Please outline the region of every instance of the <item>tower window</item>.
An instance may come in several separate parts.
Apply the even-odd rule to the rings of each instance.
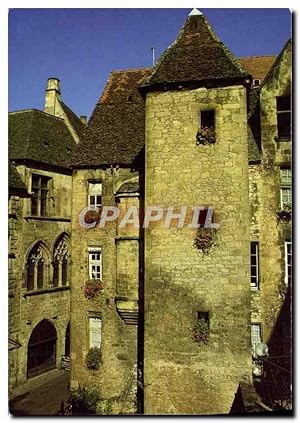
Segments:
[[[215,129],[215,111],[213,110],[208,110],[204,111],[201,111],[201,117],[200,115],[201,124],[201,128],[206,128],[204,127],[211,128]]]
[[[278,137],[281,138],[290,138],[291,132],[291,109],[290,98],[291,97],[287,96],[276,97],[277,111],[277,127]]]
[[[253,79],[253,87],[255,88],[260,86],[261,80],[259,79]]]

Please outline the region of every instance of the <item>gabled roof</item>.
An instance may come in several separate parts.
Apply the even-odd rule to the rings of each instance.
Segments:
[[[77,146],[72,159],[72,164],[74,167],[116,164],[123,165],[130,165],[137,159],[143,148],[145,140],[145,111],[144,102],[138,91],[138,87],[149,72],[149,69],[130,69],[132,70],[116,71],[111,73],[103,93],[96,106],[85,130],[82,139]]]
[[[206,86],[233,85],[239,83],[243,83],[249,78],[248,74],[213,31],[205,17],[201,14],[191,14],[187,19],[175,42],[167,49],[149,76],[141,87],[142,91],[146,91],[158,89],[169,88],[177,89],[181,86]]]
[[[242,57],[237,59],[239,62],[253,78],[253,79],[257,79],[264,80],[264,79],[275,61],[277,56],[275,55],[271,55],[269,56],[258,56]]]
[[[74,140],[63,119],[58,118],[35,109],[27,110],[9,113],[9,159],[17,161],[20,160],[28,160],[64,168],[69,167],[69,160],[72,152],[76,145]]]
[[[26,186],[22,180],[15,166],[9,160],[8,164],[9,164],[8,170],[8,174],[9,190],[12,190],[23,191],[27,192],[27,190]]]

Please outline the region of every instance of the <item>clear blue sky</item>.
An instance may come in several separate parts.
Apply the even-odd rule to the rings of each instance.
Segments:
[[[48,77],[57,77],[61,80],[62,100],[79,115],[90,116],[97,100],[101,93],[111,70],[152,66],[151,46],[156,47],[156,58],[173,42],[191,9],[11,9],[9,15],[9,111],[31,108],[44,109],[44,91]],[[291,34],[291,16],[288,9],[201,9],[220,38],[237,57],[245,56],[278,54]]]

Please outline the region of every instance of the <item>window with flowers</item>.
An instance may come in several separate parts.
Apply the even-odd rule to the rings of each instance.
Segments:
[[[216,139],[215,134],[215,111],[213,110],[203,110],[200,114],[200,124],[196,137],[197,143],[198,145],[202,144],[202,145],[215,143]]]

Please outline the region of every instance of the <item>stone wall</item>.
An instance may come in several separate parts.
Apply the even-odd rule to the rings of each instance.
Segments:
[[[278,139],[277,128],[276,97],[290,95],[291,89],[290,85],[291,73],[291,44],[287,44],[286,48],[277,60],[270,74],[262,86],[260,94],[261,124],[262,163],[258,166],[253,166],[250,170],[250,191],[253,195],[250,199],[252,206],[252,217],[251,234],[258,238],[260,243],[260,290],[254,296],[253,307],[259,312],[262,325],[262,336],[264,342],[269,343],[286,294],[287,287],[285,281],[285,259],[284,242],[291,239],[291,222],[283,223],[278,220],[277,213],[280,209],[280,167],[291,165],[291,139]],[[282,344],[282,339],[276,341]],[[257,197],[253,198],[256,190]]]
[[[115,194],[123,182],[136,175],[128,169],[120,169],[74,170],[73,175],[72,232],[72,253],[75,258],[72,269],[71,312],[71,327],[76,328],[71,334],[71,387],[85,386],[97,389],[102,399],[102,405],[105,409],[109,401],[113,413],[132,411],[134,398],[130,395],[136,382],[137,346],[137,326],[132,324],[126,324],[117,310],[117,300],[120,296],[128,306],[128,300],[137,300],[137,273],[138,251],[136,247],[138,239],[134,231],[128,232],[124,229],[118,233],[116,221],[107,223],[104,228],[83,229],[79,223],[79,214],[88,205],[88,180],[102,181],[102,206],[115,206],[123,203],[120,197],[116,200]],[[89,339],[88,318],[90,313],[97,313],[101,315],[102,325],[102,341],[101,345],[102,363],[98,371],[87,370],[85,363],[85,358],[89,348]],[[101,247],[102,255],[102,278],[105,287],[96,299],[86,299],[83,290],[85,282],[89,277],[88,268],[88,247]],[[136,239],[127,238],[134,235]],[[132,204],[137,203],[134,198]]]
[[[55,243],[59,236],[64,233],[70,236],[70,226],[72,177],[65,172],[60,173],[39,168],[28,168],[23,165],[17,168],[30,193],[31,189],[31,174],[35,173],[51,177],[50,188],[50,193],[48,205],[49,214],[45,217],[37,217],[31,216],[31,202],[30,197],[21,198],[11,197],[10,202],[10,214],[9,224],[10,234],[9,253],[15,257],[9,259],[11,263],[9,271],[10,300],[9,307],[9,336],[20,343],[19,348],[10,353],[11,363],[16,363],[9,374],[11,395],[14,396],[14,389],[27,382],[27,349],[30,336],[36,325],[44,319],[48,319],[55,326],[57,333],[56,364],[59,369],[61,362],[61,357],[65,349],[65,333],[70,317],[70,295],[69,286],[56,288],[52,288],[52,263]],[[47,270],[42,292],[37,291],[27,294],[26,279],[26,264],[28,256],[32,248],[38,241],[42,241],[48,253]],[[70,275],[68,280],[70,284]]]
[[[165,208],[171,206],[213,206],[215,210],[215,221],[221,225],[216,238],[217,244],[206,257],[193,246],[196,230],[187,228],[164,229],[161,224],[153,224],[145,233],[145,414],[152,414],[220,414],[229,412],[236,391],[241,380],[251,381],[250,324],[249,243],[249,209],[246,92],[242,86],[216,89],[201,88],[191,91],[156,93],[148,94],[146,100],[146,173],[145,206],[155,205]],[[199,111],[214,108],[216,115],[216,144],[196,146],[196,135],[199,124]],[[198,345],[191,339],[197,311],[209,312],[209,345]]]

